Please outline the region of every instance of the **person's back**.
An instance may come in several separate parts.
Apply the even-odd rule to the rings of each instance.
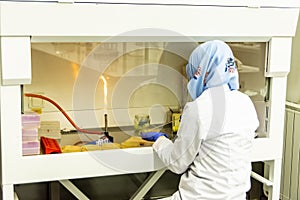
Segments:
[[[245,199],[246,191],[250,190],[251,152],[252,142],[254,138],[254,128],[257,127],[256,114],[254,107],[249,97],[237,91],[231,91],[226,85],[218,88],[207,89],[202,95],[189,105],[195,110],[198,110],[200,123],[207,134],[202,136],[202,140],[199,152],[186,175],[183,175],[180,183],[179,190],[183,190],[181,193],[182,199],[206,199],[213,200],[217,199],[224,200]]]

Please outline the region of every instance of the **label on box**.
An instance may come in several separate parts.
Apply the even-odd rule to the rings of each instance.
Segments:
[[[57,139],[61,139],[60,124],[60,122],[58,121],[41,121],[41,124],[39,130],[38,128],[38,132],[39,138],[43,136],[49,138]]]

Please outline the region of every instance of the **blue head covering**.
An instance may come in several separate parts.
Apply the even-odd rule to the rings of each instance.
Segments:
[[[206,89],[223,85],[223,84],[227,84],[231,90],[236,90],[239,88],[238,75],[237,69],[234,61],[234,57],[230,47],[224,42],[217,40],[206,42],[198,46],[192,53],[189,58],[189,62],[186,66],[186,70],[189,80],[188,86],[188,90],[193,100],[200,96]]]

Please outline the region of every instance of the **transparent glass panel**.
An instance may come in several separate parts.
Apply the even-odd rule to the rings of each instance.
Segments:
[[[108,127],[123,127],[134,126],[134,116],[138,114],[148,114],[150,118],[150,124],[160,126],[171,122],[170,111],[180,111],[186,102],[190,100],[186,88],[187,81],[185,73],[185,66],[190,54],[199,43],[182,43],[148,42],[90,43],[32,43],[32,84],[24,86],[23,93],[37,93],[49,97],[57,103],[73,118],[77,125],[83,128],[95,128],[104,127],[104,114],[108,115]],[[266,53],[266,43],[236,43],[229,43],[234,53],[240,76],[240,90],[250,96],[256,106],[261,123],[258,133],[262,136],[265,132],[266,110],[267,80],[264,76]],[[61,128],[73,129],[72,125],[62,116],[59,110],[48,102],[40,102],[27,97],[24,100],[24,111],[32,110],[41,105],[42,114],[41,120],[60,120]]]
[[[266,55],[267,43],[229,43],[232,49],[237,60],[236,61],[239,71],[240,91],[248,95],[253,101],[260,121],[260,125],[257,131],[257,137],[265,137],[267,134],[268,121],[267,117],[268,111],[268,89],[269,79],[264,77],[266,62]]]

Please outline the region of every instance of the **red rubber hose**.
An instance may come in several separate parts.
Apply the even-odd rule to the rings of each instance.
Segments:
[[[49,102],[57,108],[67,119],[78,132],[81,132],[91,134],[96,134],[101,135],[104,133],[102,132],[86,130],[82,129],[75,124],[75,123],[70,117],[56,102],[49,98],[42,95],[35,94],[29,93],[27,93],[23,94],[27,97],[39,98]]]

